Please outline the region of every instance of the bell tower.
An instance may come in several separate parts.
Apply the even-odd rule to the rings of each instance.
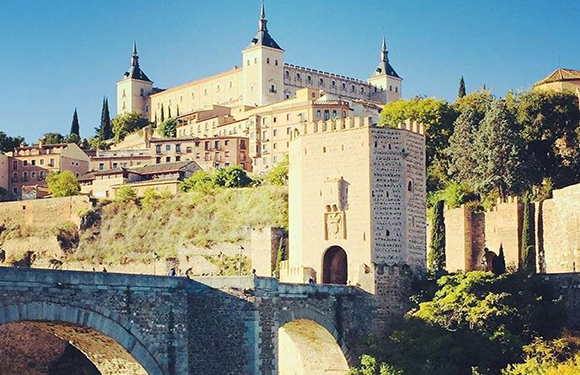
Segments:
[[[271,104],[283,100],[283,79],[284,51],[271,36],[268,31],[267,22],[264,4],[262,3],[260,16],[258,24],[258,32],[247,47],[242,52],[243,77],[244,89],[243,93],[244,101],[244,105],[251,106],[261,106]]]
[[[383,37],[380,55],[380,60],[378,65],[375,70],[367,80],[371,84],[377,87],[379,90],[374,94],[373,99],[384,103],[395,101],[401,98],[402,94],[402,80],[391,65],[389,61],[387,47],[385,37]]]
[[[139,56],[137,52],[137,47],[135,42],[131,58],[131,65],[128,71],[124,73],[123,78],[117,82],[117,114],[129,113],[133,112],[138,114],[150,120],[150,100],[149,96],[151,93],[153,83],[140,68],[139,63]]]

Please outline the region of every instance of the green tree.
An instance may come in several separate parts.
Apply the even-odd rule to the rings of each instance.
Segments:
[[[3,152],[7,152],[12,151],[17,147],[23,144],[25,144],[25,140],[24,137],[20,136],[14,136],[16,137],[8,136],[5,132],[1,131],[0,132],[0,151]]]
[[[81,143],[81,141],[80,137],[76,134],[71,134],[64,137],[63,142],[66,143],[72,143],[77,144],[77,145]]]
[[[73,114],[73,117],[71,127],[69,134],[71,135],[75,135],[79,137],[80,137],[80,127],[77,110],[76,107]]]
[[[521,248],[520,252],[521,256],[520,263],[520,270],[526,274],[532,274],[536,272],[535,245],[534,232],[535,234],[534,225],[533,202],[530,201],[529,194],[525,194],[522,199],[523,211],[521,241]]]
[[[102,141],[110,139],[114,136],[112,129],[109,109],[108,102],[108,98],[104,97],[103,100],[101,118],[100,127],[95,129],[96,133],[98,139]]]
[[[151,188],[147,188],[144,193],[141,201],[143,206],[146,207],[150,207],[154,205],[160,198],[160,195],[155,189]]]
[[[71,196],[79,194],[80,190],[80,186],[78,180],[72,172],[68,170],[57,172],[51,172],[47,175],[46,180],[49,192],[54,197],[62,197]]]
[[[461,76],[459,84],[458,94],[458,98],[463,98],[465,95],[466,97],[466,90],[464,78],[465,77]]]
[[[215,180],[215,176],[203,170],[198,170],[191,176],[187,178],[181,183],[180,187],[182,191],[187,192],[198,192],[207,193],[213,191],[217,186]]]
[[[559,188],[572,184],[580,182],[580,110],[577,96],[570,92],[536,91],[531,91],[520,95],[518,99],[517,120],[522,129],[522,136],[527,145],[530,154],[538,164],[535,166],[537,178],[536,183],[541,182],[543,178],[550,178],[555,188]]]
[[[452,104],[452,108],[460,114],[470,110],[474,111],[477,119],[482,120],[494,101],[494,97],[489,90],[481,89],[480,90],[472,92],[468,94],[463,97],[459,98]]]
[[[49,132],[51,133],[45,133],[41,138],[42,142],[47,145],[63,143],[64,139],[63,135],[59,133],[55,133]]]
[[[218,169],[216,174],[215,181],[218,186],[222,186],[228,188],[240,188],[250,186],[254,181],[249,177],[244,169],[238,165],[230,166],[222,169]]]
[[[479,193],[485,195],[495,192],[501,197],[505,197],[509,195],[518,195],[525,189],[530,188],[530,173],[526,165],[527,156],[521,135],[513,117],[507,109],[506,102],[500,99],[494,102],[482,121],[479,133],[475,141],[475,148],[478,162],[475,173],[477,177],[473,185]]]
[[[177,120],[174,118],[169,118],[161,123],[158,128],[159,133],[165,138],[172,138],[176,137]]]
[[[288,156],[287,154],[283,161],[277,164],[271,171],[266,174],[265,178],[270,184],[275,185],[282,186],[287,184],[288,180],[289,162]]]
[[[118,141],[124,140],[125,136],[135,131],[143,128],[148,125],[149,125],[149,121],[145,118],[136,113],[123,113],[113,119],[112,124],[112,129],[115,136],[115,140]]]
[[[444,201],[441,200],[435,204],[432,224],[430,249],[428,257],[428,265],[430,270],[437,273],[443,271],[445,268],[446,263],[445,244],[445,234],[444,211]]]
[[[135,190],[130,186],[126,185],[122,185],[117,191],[115,197],[115,201],[123,203],[134,202],[137,198],[137,194]]]
[[[474,184],[478,178],[476,168],[479,162],[475,148],[476,144],[475,142],[479,128],[479,120],[475,110],[469,108],[459,116],[454,124],[454,130],[449,140],[449,146],[446,151],[450,158],[450,172],[455,180],[465,183]]]

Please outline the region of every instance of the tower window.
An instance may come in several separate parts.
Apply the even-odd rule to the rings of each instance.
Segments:
[[[270,92],[272,93],[276,93],[275,85],[272,84],[270,87]]]
[[[336,82],[333,80],[331,83],[332,87],[335,87],[336,86]]]
[[[345,90],[346,90],[346,83],[343,82],[342,85],[342,89]]]
[[[389,86],[389,91],[394,91],[392,89],[392,85]]]
[[[322,85],[320,86],[324,85],[324,81],[323,78],[320,78],[319,81],[319,85]]]
[[[398,87],[395,87],[395,92],[398,92]]]
[[[257,64],[257,58],[254,58],[254,64]]]
[[[296,77],[299,81],[301,78],[301,77],[300,73],[298,73],[297,72]]]
[[[270,64],[270,60],[268,57],[266,60],[267,65],[268,64]]]
[[[276,58],[275,63],[275,65],[278,66],[278,61]]]
[[[286,77],[289,77],[290,75],[290,73],[287,69],[285,72]]]
[[[307,77],[307,80],[310,84],[312,82],[312,78],[309,74]]]
[[[140,96],[142,96],[143,98],[144,94],[144,90],[142,87],[140,90]]]

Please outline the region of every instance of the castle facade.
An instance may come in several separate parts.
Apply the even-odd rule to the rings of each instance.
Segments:
[[[157,124],[169,118],[179,119],[178,137],[244,136],[249,138],[253,170],[258,173],[266,171],[284,158],[288,151],[290,131],[301,123],[358,116],[370,117],[372,122],[378,122],[380,111],[385,103],[400,99],[402,92],[402,80],[390,64],[385,40],[383,39],[378,65],[367,80],[362,80],[288,63],[284,59],[284,51],[269,33],[264,6],[262,4],[257,33],[242,52],[241,64],[228,71],[166,89],[157,89],[140,67],[137,49],[134,45],[130,68],[117,84],[117,114],[132,112],[140,114]]]

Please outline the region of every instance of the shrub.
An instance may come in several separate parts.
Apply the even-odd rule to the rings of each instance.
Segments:
[[[68,222],[57,228],[55,233],[58,244],[62,251],[66,253],[71,253],[78,245],[80,240],[79,237],[79,232],[75,224]]]
[[[197,171],[191,176],[183,181],[180,186],[181,190],[185,192],[202,192],[206,193],[212,191],[216,188],[215,176],[203,170]]]
[[[288,179],[289,163],[288,156],[286,156],[284,160],[276,165],[265,177],[266,181],[273,185],[283,186],[288,183]]]
[[[134,189],[130,186],[124,185],[119,188],[116,193],[115,200],[122,203],[134,202],[137,197],[137,195]]]
[[[218,186],[222,186],[228,188],[239,188],[246,187],[251,185],[253,181],[247,174],[245,170],[241,166],[237,165],[217,170],[215,177],[215,181]]]
[[[165,138],[172,138],[176,136],[176,134],[177,120],[173,118],[169,118],[161,123],[158,128],[158,132]]]
[[[155,189],[151,188],[147,188],[144,193],[143,198],[142,196],[141,202],[144,207],[150,207],[154,205],[159,199],[160,198],[159,194]]]

